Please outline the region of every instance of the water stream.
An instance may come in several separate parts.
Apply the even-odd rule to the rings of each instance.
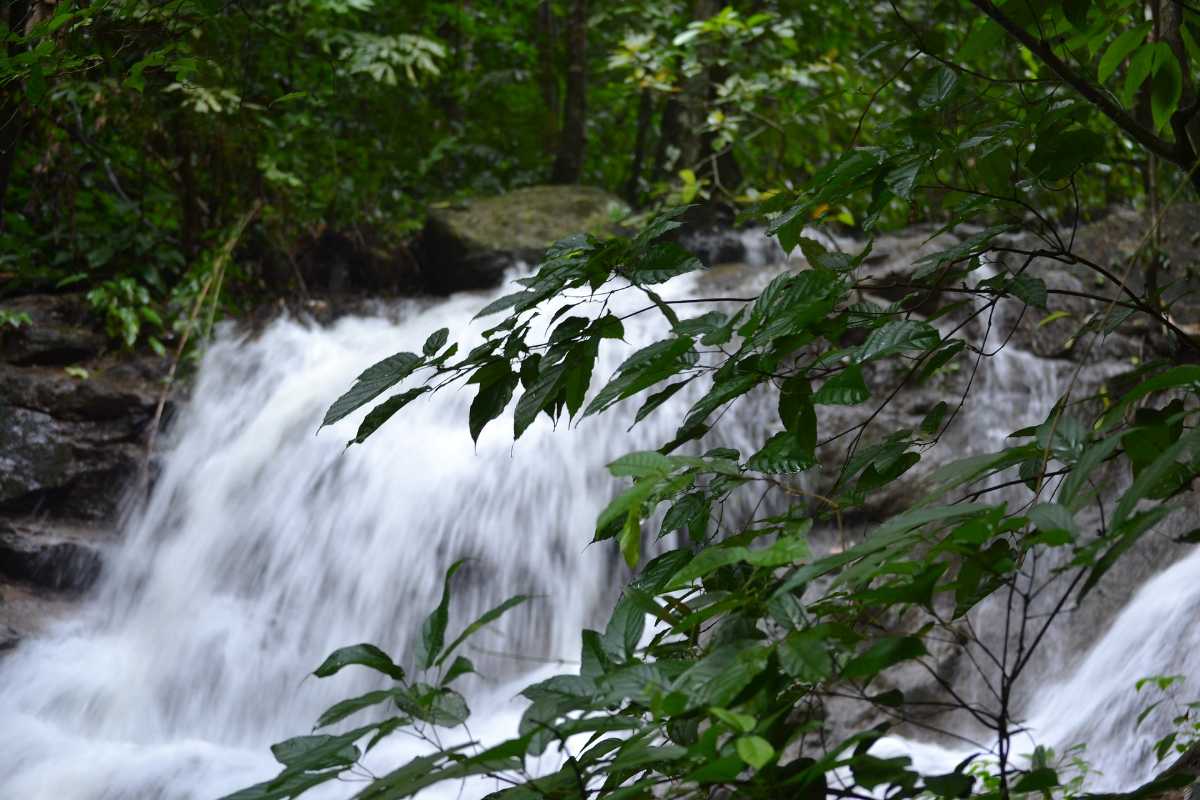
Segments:
[[[275,774],[268,744],[307,731],[322,709],[367,685],[347,671],[334,680],[301,680],[332,649],[358,641],[374,641],[399,657],[408,649],[451,561],[469,558],[452,607],[459,624],[517,592],[542,596],[492,627],[468,654],[488,678],[470,686],[475,737],[497,738],[513,731],[522,706],[513,697],[533,675],[577,658],[579,628],[603,624],[625,570],[609,546],[586,547],[594,519],[614,489],[601,466],[617,454],[667,441],[687,398],[681,397],[628,433],[629,414],[611,413],[556,432],[544,417],[514,446],[508,417],[495,422],[473,447],[465,424],[470,392],[446,392],[420,399],[364,446],[343,450],[358,418],[313,435],[325,407],[367,364],[399,350],[417,350],[428,333],[445,325],[456,335],[484,327],[470,317],[496,293],[460,294],[437,304],[401,303],[375,318],[346,318],[327,328],[282,319],[251,340],[225,329],[205,356],[190,402],[173,428],[154,493],[129,519],[120,543],[105,555],[105,575],[82,611],[0,661],[0,799],[99,800],[212,798]],[[1146,777],[1145,748],[1121,748],[1135,713],[1124,700],[1137,677],[1162,672],[1198,672],[1187,660],[1198,643],[1186,622],[1200,606],[1200,556],[1192,556],[1144,588],[1067,681],[1033,705],[1034,727],[1052,739],[1080,722],[1111,740],[1103,768],[1107,782],[1125,786]],[[1060,369],[1019,353],[988,366],[981,403],[968,410],[976,447],[995,447],[1007,432],[1040,419],[1055,395]],[[631,347],[657,339],[662,326],[647,313],[626,325]],[[727,419],[729,439],[758,437],[763,423],[752,413]],[[957,760],[955,751],[916,745],[918,760]],[[417,746],[400,742],[378,752],[378,759],[395,761]],[[596,371],[606,377],[622,356],[613,348]],[[677,295],[695,291],[694,279],[684,277],[666,290]]]

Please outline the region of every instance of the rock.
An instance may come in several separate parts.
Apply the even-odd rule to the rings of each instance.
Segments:
[[[384,243],[374,236],[327,230],[302,246],[293,263],[291,274],[280,276],[280,282],[285,283],[299,276],[306,295],[317,294],[339,296],[361,293],[374,294],[412,294],[421,287],[420,270],[413,255],[407,246]]]
[[[612,229],[616,217],[628,212],[624,202],[600,189],[580,186],[535,186],[484,199],[473,200],[461,206],[431,209],[420,243],[420,265],[426,288],[439,295],[462,290],[488,288],[499,284],[506,269],[519,260],[537,260],[550,244],[569,235],[582,232],[596,233]]]
[[[5,624],[0,626],[0,653],[12,650],[19,644],[22,638],[20,632],[10,625]]]
[[[107,337],[92,323],[89,305],[81,294],[61,295],[29,295],[6,301],[0,307],[13,313],[27,315],[29,321],[15,328],[7,327],[0,329],[0,360],[17,365],[66,365],[96,357],[107,347]]]
[[[92,423],[62,421],[40,411],[5,405],[0,407],[0,510],[28,513],[51,513],[59,517],[109,521],[116,516],[122,490],[136,475],[141,463],[141,446],[125,440],[124,432]]]
[[[64,535],[31,527],[0,526],[0,574],[9,579],[20,581],[51,591],[76,593],[88,589],[100,574],[101,560],[97,549],[76,536]]]

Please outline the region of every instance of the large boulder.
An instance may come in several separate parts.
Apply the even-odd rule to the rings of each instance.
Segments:
[[[533,186],[495,197],[472,200],[462,204],[431,209],[420,241],[420,264],[425,285],[432,293],[447,294],[462,290],[489,288],[499,284],[506,269],[521,260],[534,261],[556,240],[579,232],[598,233],[612,230],[615,220],[629,210],[620,199],[598,188],[581,186]]]
[[[32,523],[21,525],[0,523],[0,575],[8,579],[23,582],[42,589],[60,592],[76,593],[87,589],[94,583],[101,570],[101,559],[94,542],[103,536],[90,531],[50,528]]]
[[[0,359],[17,365],[40,364],[67,365],[97,356],[106,347],[107,339],[91,318],[89,305],[81,294],[60,295],[30,295],[6,301],[0,307],[24,321],[15,327],[0,328]]]

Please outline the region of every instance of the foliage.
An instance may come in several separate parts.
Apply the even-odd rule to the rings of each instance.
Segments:
[[[417,393],[459,381],[475,388],[467,425],[475,438],[510,405],[516,439],[543,413],[554,420],[620,412],[622,400],[643,396],[635,423],[691,383],[704,388],[668,443],[616,459],[608,470],[625,484],[596,520],[593,541],[613,540],[634,572],[605,631],[582,631],[579,672],[539,681],[522,692],[530,702],[516,737],[495,746],[440,748],[366,784],[358,797],[406,797],[435,782],[486,774],[511,785],[491,797],[708,797],[722,787],[738,797],[938,797],[1079,794],[1086,765],[1075,748],[1059,758],[1043,748],[1022,759],[1011,749],[1021,725],[1010,698],[1048,630],[1068,602],[1087,595],[1122,556],[1182,504],[1200,470],[1200,344],[1174,323],[1158,297],[1131,289],[1132,259],[1116,274],[1074,252],[1074,232],[1058,218],[1079,219],[1083,193],[1096,193],[1115,167],[1114,155],[1140,146],[1177,168],[1168,182],[1177,195],[1192,177],[1182,84],[1199,17],[1181,5],[1183,52],[1147,40],[1139,4],[1106,2],[993,5],[982,1],[914,11],[913,4],[890,4],[896,26],[872,42],[899,70],[880,78],[861,115],[878,100],[888,110],[796,182],[766,197],[755,211],[787,251],[801,250],[807,268],[783,272],[750,302],[716,302],[696,317],[657,291],[661,283],[704,266],[671,238],[682,212],[666,212],[629,237],[576,236],[557,243],[519,288],[481,311],[501,318],[466,355],[439,330],[420,353],[399,353],[368,369],[330,409],[325,424],[342,419],[407,381],[420,381],[373,408],[353,441],[362,442]],[[999,451],[961,458],[935,470],[925,495],[840,548],[819,547],[812,530],[835,528],[921,460],[955,421],[962,397],[946,396],[918,430],[876,430],[879,411],[903,389],[957,364],[971,373],[1007,343],[988,340],[996,307],[1043,308],[1053,290],[1038,272],[1049,262],[1092,271],[1105,312],[1077,330],[1079,361],[1133,314],[1166,333],[1172,358],[1140,364],[1118,379],[1123,395],[1089,395],[1074,381],[1041,424],[1012,433]],[[919,723],[921,708],[888,678],[913,664],[936,675],[936,643],[949,639],[990,660],[991,702],[966,701],[946,685],[948,714],[971,719],[991,737],[951,773],[921,775],[907,758],[872,755],[890,722],[846,731],[830,724],[824,709],[848,697],[871,706],[875,719]],[[740,17],[728,9],[665,40],[626,36],[613,62],[652,92],[678,90],[708,37],[790,48],[773,15]],[[888,307],[858,301],[872,238],[885,222],[935,210],[964,234],[957,244],[920,256],[906,298]],[[669,328],[669,336],[631,353],[598,390],[589,392],[599,352],[623,337],[623,322],[605,302],[616,292],[638,293]],[[766,394],[778,410],[752,452],[707,447],[700,441],[728,406]],[[356,753],[335,758],[325,749],[239,797],[292,797],[312,782],[344,774]],[[841,211],[852,216],[868,238],[852,252],[830,251],[808,232]],[[1009,610],[1001,647],[965,631],[971,611],[996,594]],[[445,597],[417,650],[421,666],[437,666],[444,619]],[[339,749],[411,721],[407,705],[402,713],[329,741]],[[859,421],[822,439],[829,406],[867,406]],[[733,496],[750,492],[771,499],[746,519],[717,513]],[[528,760],[557,745],[564,755],[559,771],[531,775]],[[680,545],[647,559],[645,538],[678,533]],[[819,467],[832,478],[817,496],[795,477]],[[1150,115],[1133,116],[1142,85],[1150,86]],[[1177,784],[1164,777],[1129,796],[1151,795]],[[850,9],[834,6],[830,17],[855,29]],[[997,54],[1008,37],[1026,44],[1012,56]],[[1133,84],[1120,106],[1106,87]],[[1018,492],[1018,501],[994,500],[1002,489]],[[835,96],[816,113],[838,114]],[[770,89],[739,108],[767,101]]]

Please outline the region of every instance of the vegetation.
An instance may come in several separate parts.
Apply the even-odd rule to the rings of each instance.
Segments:
[[[989,796],[1079,794],[1078,754],[1018,750],[1013,695],[1050,625],[1183,503],[1200,468],[1200,344],[1174,316],[1191,287],[1156,251],[1161,211],[1200,189],[1200,10],[1182,0],[951,1],[690,3],[373,3],[369,0],[290,0],[252,6],[191,0],[33,3],[9,1],[3,189],[6,268],[28,282],[81,283],[125,342],[165,329],[216,290],[240,241],[237,286],[293,280],[276,262],[324,229],[395,244],[414,229],[428,200],[545,181],[583,181],[617,189],[648,212],[630,237],[573,236],[556,244],[518,290],[480,312],[500,316],[481,344],[463,355],[445,329],[431,334],[421,353],[399,353],[366,370],[324,418],[332,424],[411,381],[368,412],[353,442],[361,443],[417,396],[455,382],[474,387],[468,427],[473,437],[512,405],[516,438],[542,413],[556,420],[612,412],[618,401],[645,394],[636,422],[691,384],[706,389],[659,450],[627,454],[608,468],[627,484],[598,518],[593,539],[614,542],[634,572],[605,631],[581,631],[581,670],[527,687],[530,705],[514,738],[496,745],[441,748],[362,784],[359,798],[407,797],[432,784],[486,774],[504,783],[496,798]],[[833,553],[811,545],[813,527],[835,528],[915,466],[958,420],[963,395],[945,395],[917,429],[881,430],[880,411],[903,391],[957,366],[971,374],[1008,343],[992,337],[990,320],[1002,303],[1040,310],[1056,290],[1038,273],[1052,263],[1088,272],[1102,313],[1072,322],[1079,365],[1123,325],[1139,320],[1161,340],[1161,359],[1134,365],[1106,395],[1073,382],[1042,424],[1012,434],[1003,450],[950,462],[912,505]],[[453,682],[474,669],[456,646],[524,598],[507,601],[446,645],[452,571],[411,659],[417,678],[371,644],[334,652],[316,673],[319,678],[353,665],[379,671],[388,686],[329,708],[318,729],[372,707],[389,713],[341,733],[305,735],[274,746],[282,772],[234,798],[288,798],[339,778],[355,778],[358,759],[385,735],[464,725],[470,712]],[[847,696],[870,705],[878,717],[920,726],[920,703],[878,683],[891,669],[931,664],[936,642],[949,639],[970,650],[992,690],[982,702],[946,690],[947,708],[986,732],[977,757],[935,776],[869,752],[889,725],[837,730],[823,710]],[[757,296],[696,309],[659,296],[656,285],[704,266],[674,240],[685,204],[732,205],[807,259],[807,269],[782,273]],[[921,257],[902,298],[888,306],[860,301],[862,265],[878,232],[919,219],[971,232],[954,246]],[[1114,267],[1074,251],[1078,222],[1113,202],[1138,202],[1152,213],[1142,248]],[[604,301],[615,292],[640,293],[671,335],[634,353],[591,394],[595,359],[624,329]],[[697,446],[727,406],[766,392],[779,412],[753,453]],[[988,640],[965,625],[971,610],[996,595],[1008,610],[1004,635]],[[864,238],[854,252],[830,251],[805,230],[849,225]],[[860,421],[821,439],[830,408],[863,405]],[[528,758],[573,742],[558,772],[530,774]],[[680,532],[684,545],[645,560],[644,537]],[[834,478],[820,496],[803,491],[796,477],[819,466]],[[747,492],[764,498],[744,520],[718,511]],[[1160,757],[1187,746],[1195,726],[1181,713],[1181,731],[1162,741]],[[1185,779],[1169,775],[1129,796],[1156,795]],[[992,502],[1001,487],[1025,492],[1021,503]],[[929,324],[939,315],[956,322],[948,334]]]

